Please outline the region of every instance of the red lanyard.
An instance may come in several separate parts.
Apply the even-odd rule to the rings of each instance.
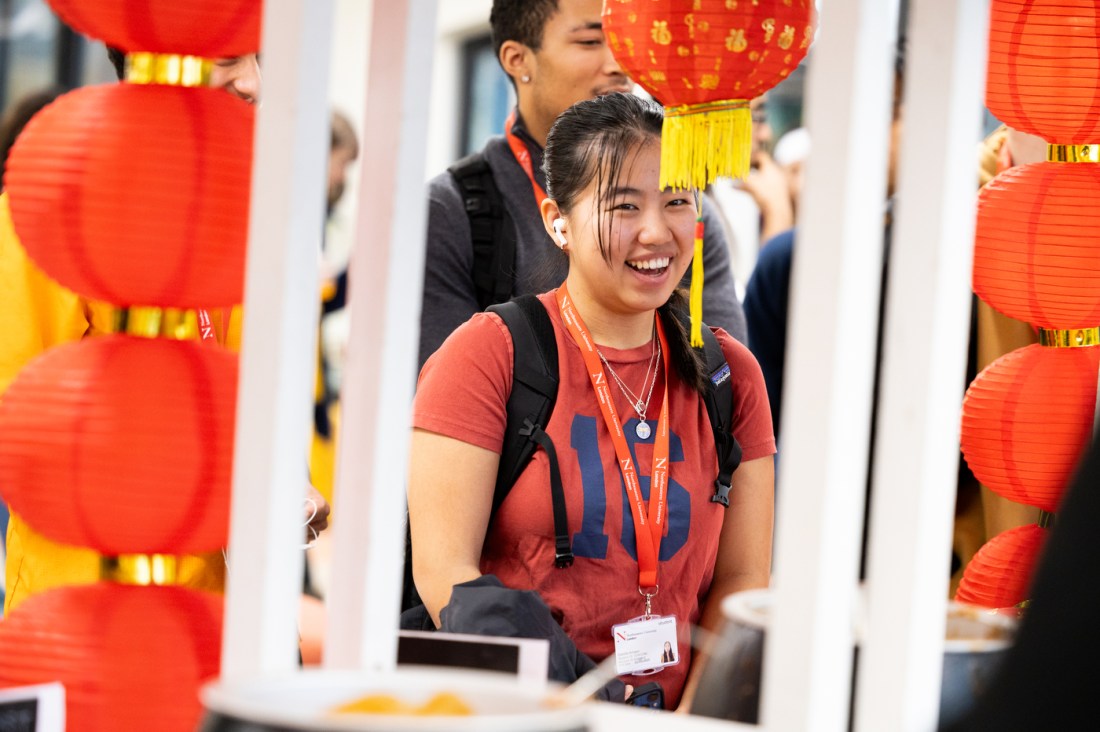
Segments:
[[[535,179],[532,161],[530,153],[523,141],[512,131],[516,117],[516,113],[513,109],[505,123],[505,134],[510,148],[515,158],[530,180],[537,203],[541,207],[542,203],[548,196]]]
[[[602,364],[591,335],[574,307],[565,283],[557,291],[557,299],[564,324],[581,351],[607,427],[611,437],[627,492],[635,527],[636,545],[639,568],[639,588],[645,590],[656,589],[659,550],[667,518],[668,504],[667,500],[669,460],[668,346],[660,318],[656,319],[657,333],[662,347],[664,371],[666,375],[664,395],[654,443],[652,476],[649,503],[647,509],[640,487],[636,469],[623,433],[622,427]]]

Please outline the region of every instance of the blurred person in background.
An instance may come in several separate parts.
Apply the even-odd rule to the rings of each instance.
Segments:
[[[333,111],[331,117],[331,138],[327,177],[326,204],[326,217],[331,220],[346,188],[348,168],[359,158],[359,143],[351,122],[341,112]],[[315,437],[328,443],[327,451],[331,451],[335,437],[331,412],[338,400],[338,386],[331,373],[335,366],[331,361],[334,354],[330,354],[320,339],[320,360],[315,407]],[[321,267],[322,321],[328,316],[344,309],[347,303],[348,272],[346,259],[330,254],[327,233],[323,239],[322,263]],[[330,500],[332,493],[332,466],[328,465],[319,470],[314,465],[314,482]]]
[[[327,501],[333,501],[337,436],[339,429],[339,376],[346,336],[347,270],[346,250],[334,252],[329,239],[329,227],[346,190],[348,170],[359,157],[359,143],[353,126],[346,116],[334,110],[331,116],[331,134],[326,191],[327,218],[323,243],[321,274],[321,336],[318,340],[318,367],[315,385],[314,418],[310,457],[310,481]],[[326,623],[323,601],[328,585],[331,546],[328,533],[320,535],[307,555],[303,602],[300,618],[301,651],[304,665],[320,664]],[[332,337],[333,329],[340,332]]]
[[[0,194],[4,188],[2,174],[5,169],[10,150],[22,130],[34,115],[63,92],[60,88],[52,88],[27,94],[12,104],[8,112],[0,122]],[[0,536],[6,537],[9,518],[7,506],[0,502]],[[0,577],[0,597],[4,596],[5,581]],[[5,552],[2,544],[6,544],[6,540],[0,544],[0,559],[4,558]]]
[[[11,148],[19,134],[34,115],[64,92],[61,88],[49,88],[43,90],[32,92],[15,101],[0,122],[0,172],[4,171]],[[0,192],[4,189],[2,177],[0,178]]]
[[[773,159],[771,152],[773,131],[767,116],[767,95],[763,94],[749,102],[752,119],[752,148],[749,174],[742,180],[719,178],[708,187],[707,194],[714,202],[729,245],[733,271],[737,284],[739,298],[743,301],[745,286],[756,264],[760,248],[776,235],[794,226],[794,211],[787,172]]]
[[[806,128],[800,127],[792,130],[783,135],[775,145],[773,156],[775,162],[783,172],[786,179],[792,208],[792,224],[797,215],[798,206],[804,179],[804,171],[805,163],[811,152],[811,142],[809,132]]]

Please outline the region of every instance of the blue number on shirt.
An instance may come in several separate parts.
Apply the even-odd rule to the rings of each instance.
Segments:
[[[606,512],[605,477],[597,439],[595,418],[576,415],[571,428],[571,445],[576,453],[582,477],[584,504],[581,531],[573,536],[573,551],[576,556],[602,560],[606,558],[608,537],[604,530]]]
[[[574,552],[577,556],[598,559],[606,559],[608,537],[604,531],[606,511],[605,477],[596,434],[597,423],[596,418],[576,415],[571,428],[571,445],[576,452],[582,477],[584,500],[584,508],[581,531],[574,535]],[[666,534],[661,543],[659,561],[668,561],[686,544],[690,525],[690,495],[684,487],[670,477],[668,493],[669,517]],[[635,528],[621,474],[619,480],[623,496],[622,505],[623,514],[621,542],[631,557],[636,560]],[[637,419],[630,419],[624,429],[631,455],[637,465],[636,447],[637,443],[650,444],[655,439],[656,431],[646,440],[638,439],[634,431]],[[683,443],[675,433],[670,433],[670,463],[682,462],[684,458]],[[639,482],[644,498],[648,501],[651,477],[639,474]]]

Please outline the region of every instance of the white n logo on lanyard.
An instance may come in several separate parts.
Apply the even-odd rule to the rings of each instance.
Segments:
[[[211,340],[215,338],[215,334],[211,318],[208,311],[200,308],[197,312],[197,316],[199,327],[200,336],[202,340]]]

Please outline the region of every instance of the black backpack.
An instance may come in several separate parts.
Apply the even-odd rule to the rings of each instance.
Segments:
[[[515,274],[516,234],[514,223],[505,205],[483,152],[477,152],[463,158],[448,168],[460,191],[470,225],[473,250],[473,279],[479,308],[483,310],[492,305],[508,301],[513,295]]]

